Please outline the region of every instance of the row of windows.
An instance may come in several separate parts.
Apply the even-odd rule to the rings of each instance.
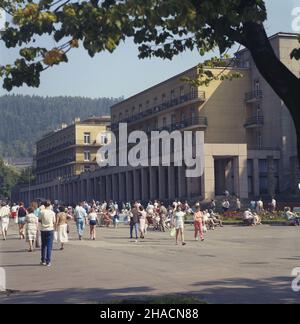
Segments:
[[[186,89],[185,86],[180,86],[180,87],[177,92],[176,89],[171,89],[169,96],[169,99],[166,94],[167,93],[163,93],[160,98],[156,97],[154,98],[152,102],[148,99],[143,105],[142,103],[137,106],[134,106],[130,109],[126,109],[124,115],[121,111],[117,117],[117,115],[113,115],[112,120],[113,123],[119,120],[119,121],[134,115],[142,112],[144,107],[144,110],[147,110],[152,107],[156,107],[157,105],[166,103],[168,99],[169,100],[173,100],[177,97],[181,98],[185,96],[188,92],[192,94],[196,94],[197,88],[191,86],[189,90]]]
[[[91,144],[92,140],[91,139],[91,133],[89,132],[85,132],[83,136],[83,140],[84,144]],[[100,139],[100,143],[98,144],[103,145],[107,144],[108,140],[108,138],[107,134],[101,134]]]

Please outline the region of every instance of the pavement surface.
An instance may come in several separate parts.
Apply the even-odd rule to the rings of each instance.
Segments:
[[[300,266],[300,229],[295,227],[261,226],[256,228],[228,226],[207,233],[205,243],[195,242],[193,238],[193,229],[191,225],[186,226],[186,246],[175,246],[175,240],[167,233],[149,232],[146,239],[137,243],[132,242],[128,239],[129,229],[125,225],[117,229],[97,228],[97,241],[87,241],[88,229],[83,241],[77,240],[74,226],[72,224],[71,239],[64,251],[59,251],[56,243],[51,268],[39,266],[40,250],[33,253],[26,252],[27,246],[24,240],[18,240],[16,226],[11,226],[9,240],[0,242],[0,267],[5,268],[7,279],[7,287],[12,293],[0,293],[0,303],[95,303],[117,299],[135,299],[147,296],[158,296],[170,294],[183,294],[197,297],[209,303],[300,303],[300,293],[293,292],[291,285],[294,278],[290,275],[293,269]]]

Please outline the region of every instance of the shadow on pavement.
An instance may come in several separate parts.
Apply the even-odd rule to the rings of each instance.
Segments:
[[[258,280],[254,279],[236,278],[215,281],[199,282],[194,284],[194,286],[203,287],[199,292],[199,297],[204,300],[210,303],[235,304],[286,304],[290,303],[295,304],[300,304],[300,293],[293,292],[291,287],[293,278],[291,277],[271,277]]]
[[[105,300],[110,301],[117,299],[125,299],[130,298],[132,299],[139,298],[139,296],[147,295],[147,293],[151,293],[153,289],[149,287],[128,287],[130,288],[114,289],[103,289],[99,288],[83,289],[69,289],[53,291],[29,292],[23,292],[19,293],[11,294],[7,296],[0,295],[0,304],[69,304],[94,303],[98,303]]]
[[[193,287],[199,287],[199,290],[177,292],[178,294],[198,298],[203,301],[213,304],[300,304],[300,293],[293,292],[291,288],[292,277],[271,277],[258,280],[239,278],[234,278],[215,281],[206,281],[194,283]],[[168,293],[159,295],[154,293],[155,289],[146,286],[142,287],[132,287],[117,289],[103,289],[99,288],[85,289],[69,289],[53,291],[27,292],[16,293],[9,296],[0,296],[0,303],[6,304],[10,303],[25,304],[33,303],[44,304],[70,304],[93,303],[107,302],[115,300],[122,300],[127,302],[131,300],[135,300],[152,296],[159,297],[168,295]]]

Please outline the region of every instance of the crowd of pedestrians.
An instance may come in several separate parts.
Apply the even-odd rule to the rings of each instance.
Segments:
[[[101,226],[118,228],[120,221],[129,226],[129,239],[135,243],[146,238],[149,230],[167,232],[170,236],[175,238],[176,245],[186,246],[184,229],[187,217],[194,225],[194,240],[203,242],[205,233],[218,227],[223,227],[223,216],[217,213],[218,205],[214,199],[203,209],[199,201],[191,206],[187,201],[183,202],[177,200],[166,206],[163,202],[156,200],[143,205],[140,201],[133,202],[119,203],[111,201],[107,202],[83,201],[74,206],[63,206],[57,202],[46,201],[42,203],[32,202],[27,209],[21,201],[18,205],[1,202],[0,215],[1,231],[4,241],[7,237],[10,219],[18,225],[18,236],[20,240],[26,239],[28,246],[28,252],[32,252],[36,249],[41,249],[41,265],[51,266],[53,242],[57,241],[60,245],[60,251],[64,250],[66,244],[69,240],[70,226],[69,221],[75,221],[77,233],[79,241],[83,239],[86,227],[89,227],[89,240],[96,240],[97,227]],[[224,216],[231,210],[241,214],[245,224],[251,226],[256,226],[262,224],[260,215],[264,210],[264,204],[262,199],[255,201],[250,201],[249,208],[244,209],[239,198],[235,198],[234,202],[227,197],[219,204]],[[285,218],[292,224],[300,226],[300,218],[287,207],[284,211]],[[270,204],[270,212],[276,212],[277,203],[274,197]]]

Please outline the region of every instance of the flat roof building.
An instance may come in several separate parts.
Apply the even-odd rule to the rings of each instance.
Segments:
[[[248,50],[242,50],[236,55],[235,65],[226,69],[222,68],[210,69],[213,74],[236,72],[242,74],[242,78],[231,80],[212,80],[208,86],[193,86],[182,79],[187,77],[192,79],[197,77],[197,67],[188,70],[127,99],[111,107],[111,130],[118,136],[120,123],[127,123],[129,132],[140,129],[148,133],[158,130],[200,131],[204,132],[203,155],[203,174],[196,178],[185,177],[187,167],[174,165],[168,167],[160,166],[117,167],[96,168],[88,173],[81,173],[86,166],[94,165],[95,155],[91,149],[90,163],[84,159],[84,151],[93,147],[94,137],[91,132],[90,144],[85,143],[85,133],[90,125],[68,127],[56,134],[48,135],[38,143],[38,179],[42,193],[38,192],[40,196],[58,199],[53,187],[59,186],[62,199],[70,203],[83,199],[126,201],[139,200],[145,201],[154,199],[171,200],[176,198],[194,200],[208,200],[223,195],[226,190],[235,195],[244,198],[295,192],[298,188],[299,175],[295,127],[289,112],[283,103],[259,73]],[[294,48],[299,47],[298,36],[293,34],[279,33],[270,38],[271,43],[281,61],[294,73],[299,77],[300,63],[290,59],[290,54]],[[42,185],[46,180],[71,174],[80,176],[70,182]],[[177,152],[171,151],[173,162]],[[26,189],[22,197],[26,199]]]
[[[37,184],[41,184],[53,181],[57,178],[69,178],[80,175],[85,172],[95,171],[97,166],[96,157],[97,150],[104,144],[104,139],[100,134],[110,130],[110,116],[104,116],[102,117],[92,117],[82,121],[77,118],[72,125],[63,124],[60,129],[47,134],[43,138],[37,142],[36,164]]]

